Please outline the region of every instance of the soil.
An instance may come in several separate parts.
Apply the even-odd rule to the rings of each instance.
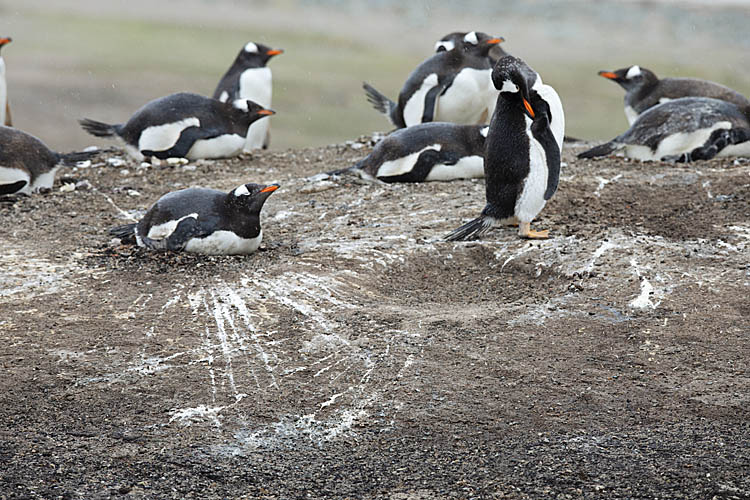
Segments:
[[[587,145],[566,144],[560,188],[532,227],[551,230],[551,240],[521,241],[513,228],[499,228],[479,242],[447,243],[440,238],[479,213],[484,204],[483,180],[400,185],[369,184],[353,178],[309,180],[316,173],[348,166],[368,152],[371,144],[365,139],[319,149],[260,152],[230,160],[144,167],[114,153],[89,166],[62,170],[52,192],[0,202],[0,339],[0,498],[383,498],[395,500],[466,498],[652,498],[750,499],[750,161],[723,159],[684,165],[628,161],[616,157],[578,162],[573,155]],[[164,192],[197,184],[227,190],[250,181],[281,184],[263,211],[264,241],[260,251],[248,257],[212,257],[148,251],[114,241],[106,229],[138,216]]]

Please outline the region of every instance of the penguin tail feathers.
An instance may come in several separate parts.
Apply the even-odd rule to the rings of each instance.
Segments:
[[[84,151],[65,153],[58,154],[60,163],[66,166],[75,166],[79,162],[86,161],[91,159],[104,151],[96,149],[98,150]]]
[[[83,129],[90,134],[97,137],[111,137],[117,135],[119,126],[115,125],[109,124],[85,118],[86,119],[78,120]]]
[[[136,242],[135,235],[136,223],[130,223],[123,225],[117,226],[109,229],[109,234],[110,234],[120,239],[123,244],[135,244]]]
[[[393,124],[399,126],[394,121],[392,117],[397,106],[397,104],[389,98],[381,93],[373,87],[367,83],[363,81],[363,88],[365,91],[368,102],[370,102],[376,110],[385,115],[389,118]]]
[[[494,225],[494,219],[486,216],[480,216],[456,229],[444,237],[444,241],[465,241],[477,239],[490,230]]]
[[[354,172],[363,168],[364,168],[363,162],[361,161],[355,164],[345,168],[326,172],[326,175],[333,176],[343,175]]]
[[[596,157],[609,155],[617,149],[616,144],[612,141],[594,147],[577,155],[577,158],[582,159],[587,159]]]

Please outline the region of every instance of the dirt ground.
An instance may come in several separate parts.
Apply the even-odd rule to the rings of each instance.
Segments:
[[[464,498],[652,498],[750,499],[750,160],[722,159],[685,166],[609,159],[577,162],[572,155],[584,146],[567,144],[560,188],[533,227],[551,229],[552,240],[520,241],[513,229],[498,229],[482,242],[441,242],[443,235],[478,214],[484,204],[483,180],[407,185],[368,184],[353,179],[308,181],[312,174],[349,165],[370,150],[365,141],[316,149],[260,153],[226,161],[143,167],[115,154],[87,168],[63,169],[51,193],[0,203],[0,370],[0,498],[383,498],[397,500]],[[113,242],[106,229],[139,214],[166,191],[194,185],[228,189],[249,181],[283,185],[266,203],[262,218],[265,238],[261,251],[249,257],[209,257],[149,252]]]

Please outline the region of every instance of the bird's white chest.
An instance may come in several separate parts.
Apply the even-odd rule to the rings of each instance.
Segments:
[[[264,107],[271,107],[272,93],[272,76],[271,69],[267,67],[255,68],[245,70],[240,76],[239,85],[239,98],[252,100]]]
[[[230,231],[219,230],[214,232],[210,235],[204,238],[193,238],[188,241],[184,251],[209,255],[237,255],[253,253],[258,249],[262,241],[262,229],[255,238],[242,238]]]
[[[189,159],[201,159],[224,158],[235,156],[241,152],[245,144],[246,138],[236,134],[224,134],[213,138],[197,140],[185,156]]]
[[[498,92],[491,83],[491,70],[485,69],[464,68],[456,76],[452,84],[443,95],[439,97],[435,114],[435,121],[442,121],[465,124],[479,124],[489,106],[494,103]]]
[[[423,81],[421,85],[412,95],[407,101],[403,110],[403,116],[406,126],[410,126],[422,123],[422,119],[425,111],[425,98],[428,92],[438,84],[438,75],[433,73],[427,76]]]
[[[542,210],[546,203],[544,196],[547,187],[548,175],[548,169],[546,155],[543,147],[534,137],[530,129],[531,121],[527,116],[526,120],[527,124],[526,133],[529,139],[529,171],[524,183],[520,194],[516,201],[515,210],[514,215],[522,222],[531,222],[538,214]]]

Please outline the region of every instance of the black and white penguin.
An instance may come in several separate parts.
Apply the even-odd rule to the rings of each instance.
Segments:
[[[152,249],[163,249],[213,255],[232,255],[253,253],[259,248],[263,235],[260,223],[260,212],[266,200],[280,185],[274,184],[266,186],[250,183],[238,187],[227,193],[219,190],[195,187],[167,193],[156,202],[139,222],[115,227],[109,232],[125,242],[135,239],[136,245]]]
[[[273,49],[262,44],[249,42],[243,48],[236,57],[233,63],[221,79],[214,92],[213,97],[223,102],[232,101],[239,99],[250,100],[266,108],[270,108],[272,104],[272,73],[267,64],[272,57],[283,53],[282,49]],[[267,148],[269,144],[269,120],[263,120],[252,124],[248,131],[247,140],[243,150],[248,151],[260,148]]]
[[[347,172],[357,173],[367,180],[378,180],[389,183],[400,182],[446,181],[451,180],[484,177],[483,160],[485,140],[489,127],[484,125],[464,125],[442,122],[431,122],[396,130],[377,144],[369,155],[350,168],[330,173],[335,175]]]
[[[75,152],[63,154],[52,151],[39,139],[18,129],[4,126],[0,126],[0,195],[19,194],[30,194],[41,189],[48,189],[52,187],[57,170],[62,166],[75,166],[78,162],[87,160],[97,155],[100,151],[82,152]]]
[[[590,158],[607,155],[619,151],[628,157],[641,160],[674,160],[682,162],[701,159],[709,159],[715,156],[750,156],[750,122],[745,114],[735,105],[727,101],[702,97],[686,97],[668,101],[648,109],[640,115],[627,131],[608,142],[579,154],[578,158]]]
[[[368,99],[374,108],[384,114],[398,128],[434,121],[439,121],[463,124],[486,124],[494,105],[497,92],[492,85],[491,78],[492,66],[488,57],[489,50],[505,40],[476,32],[469,32],[456,46],[453,50],[438,52],[423,62],[410,74],[399,95],[398,104],[392,101],[367,83],[362,84]]]
[[[12,121],[10,111],[8,96],[8,91],[6,77],[6,66],[3,58],[0,54],[0,124],[3,124],[7,126],[12,126]],[[0,40],[0,49],[13,40],[9,37],[2,37]]]
[[[750,100],[738,92],[728,87],[711,81],[692,78],[658,78],[651,70],[636,65],[614,71],[599,71],[598,75],[616,82],[625,89],[626,93],[624,98],[626,118],[631,126],[640,114],[652,107],[670,100],[685,97],[708,97],[727,101],[733,103],[750,117]]]
[[[176,93],[151,101],[142,107],[124,124],[108,124],[84,118],[80,123],[87,132],[98,137],[115,137],[121,139],[127,152],[139,162],[146,157],[166,158],[179,157],[194,159],[222,158],[235,156],[241,152],[245,143],[248,127],[258,119],[274,114],[272,110],[266,109],[252,101],[241,99],[225,102],[191,93]]]
[[[496,88],[500,91],[486,141],[484,169],[487,202],[480,216],[455,230],[445,237],[450,241],[476,239],[493,227],[505,223],[518,223],[519,237],[541,239],[548,237],[548,230],[538,232],[530,229],[530,224],[555,192],[559,181],[562,141],[564,133],[564,116],[559,98],[553,88],[543,84],[539,75],[520,59],[508,55],[499,61],[493,70],[492,79]]]
[[[435,43],[435,52],[439,52],[453,50],[458,44],[459,46],[463,43],[465,38],[470,32],[453,32],[443,37]],[[488,56],[493,67],[497,61],[508,54],[504,50],[500,44],[496,44],[489,51]]]

